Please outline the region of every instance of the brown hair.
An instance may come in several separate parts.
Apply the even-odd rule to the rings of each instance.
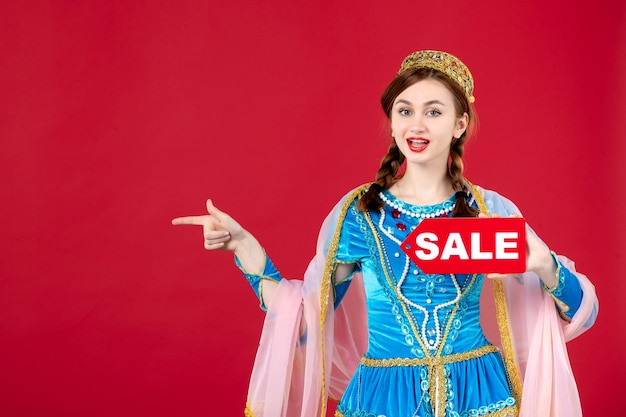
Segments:
[[[448,173],[455,191],[469,194],[463,175],[463,167],[462,156],[464,152],[464,144],[471,135],[475,117],[473,110],[462,88],[443,73],[431,68],[418,68],[413,70],[402,72],[387,86],[381,98],[381,105],[388,119],[391,119],[391,113],[394,101],[402,91],[421,80],[428,79],[434,79],[444,84],[453,95],[456,113],[458,117],[468,113],[468,127],[459,139],[453,139],[450,148],[450,161]],[[397,178],[397,174],[405,159],[393,138],[386,154],[382,160],[375,181],[365,194],[358,200],[357,207],[363,211],[377,210],[385,205],[378,196],[381,190],[390,188]],[[452,214],[453,217],[477,217],[478,211],[469,206],[465,198],[458,198]]]

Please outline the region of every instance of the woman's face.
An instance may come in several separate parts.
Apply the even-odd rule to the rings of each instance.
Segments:
[[[442,165],[447,167],[450,146],[453,138],[459,138],[467,127],[468,119],[467,113],[457,117],[457,111],[454,104],[454,96],[443,83],[433,79],[424,79],[412,85],[401,92],[395,100],[392,108],[390,120],[392,135],[397,145],[409,164],[414,164],[441,169]]]

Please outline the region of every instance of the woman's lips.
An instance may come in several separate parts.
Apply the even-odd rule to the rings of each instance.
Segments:
[[[426,149],[430,142],[428,139],[422,138],[409,138],[408,137],[407,142],[409,149],[413,152],[421,152]]]

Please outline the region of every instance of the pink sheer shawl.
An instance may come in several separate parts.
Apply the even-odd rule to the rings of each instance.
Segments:
[[[357,194],[350,198],[342,200],[325,219],[318,238],[316,254],[308,266],[303,280],[282,280],[278,287],[268,308],[251,378],[245,415],[259,417],[302,417],[325,416],[327,397],[339,399],[356,369],[359,360],[367,347],[367,315],[365,307],[365,295],[360,274],[355,274],[349,290],[336,311],[333,307],[333,290],[330,279],[335,267],[334,261],[340,229],[337,225],[342,223],[348,204]]]
[[[592,323],[588,323],[590,316],[595,318],[597,302],[594,287],[584,275],[576,272],[573,262],[560,255],[560,259],[568,269],[576,274],[583,290],[582,304],[570,323],[565,322],[556,312],[554,301],[541,287],[541,283],[536,275],[527,273],[520,282],[515,279],[506,279],[504,287],[508,316],[516,362],[523,385],[520,411],[519,415],[523,417],[574,417],[583,416],[576,384],[567,353],[566,342],[585,332]]]
[[[304,280],[282,280],[276,291],[267,313],[250,383],[245,415],[251,417],[325,417],[327,398],[339,399],[356,369],[360,358],[367,349],[367,320],[365,295],[360,274],[356,274],[348,292],[337,310],[333,310],[333,292],[331,277],[336,265],[335,261],[340,230],[349,205],[368,185],[354,191],[339,202],[324,221],[318,238],[316,254],[305,273]],[[578,274],[584,293],[582,304],[570,324],[557,315],[553,299],[542,290],[537,275],[525,273],[522,280],[508,278],[496,283],[495,312],[487,325],[499,329],[503,352],[514,386],[514,392],[521,402],[520,417],[574,417],[582,415],[577,389],[568,358],[565,343],[584,332],[590,325],[597,309],[597,302],[594,287],[585,276]],[[574,264],[563,258],[569,270],[574,271]],[[491,193],[491,198],[498,198],[497,194]]]

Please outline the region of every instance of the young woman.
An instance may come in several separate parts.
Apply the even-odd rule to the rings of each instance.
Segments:
[[[580,405],[564,342],[584,332],[595,320],[597,301],[592,284],[566,259],[551,252],[530,229],[527,235],[527,272],[517,276],[492,276],[496,309],[491,318],[501,337],[495,346],[482,332],[479,304],[487,270],[469,274],[424,274],[400,248],[400,243],[426,217],[519,216],[519,210],[505,197],[473,185],[463,177],[462,154],[473,123],[473,79],[467,67],[456,57],[441,51],[419,51],[408,56],[382,96],[382,106],[390,122],[392,141],[374,182],[349,192],[330,213],[321,228],[316,254],[302,280],[283,280],[257,240],[229,216],[207,202],[208,215],[173,219],[173,223],[204,225],[205,248],[234,251],[237,263],[260,299],[267,316],[251,380],[246,416],[325,416],[327,397],[340,399],[336,415],[348,417],[537,416],[581,416]]]

